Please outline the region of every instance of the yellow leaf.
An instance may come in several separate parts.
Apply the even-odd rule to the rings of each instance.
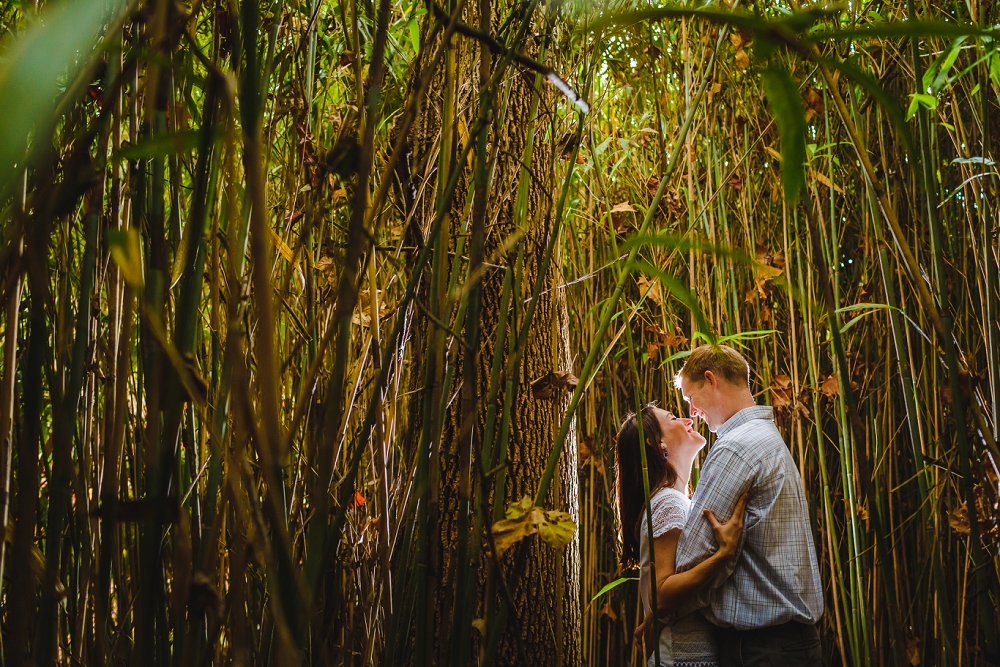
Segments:
[[[514,518],[510,518],[512,506],[508,508],[508,518],[494,523],[492,529],[495,544],[498,556],[525,538],[538,532],[538,526],[544,519],[544,515],[539,508],[532,506],[526,511],[514,511]],[[530,499],[525,498],[530,504]]]
[[[121,230],[112,230],[108,232],[108,240],[111,257],[119,267],[122,277],[128,285],[137,290],[143,286],[142,258],[141,245],[138,230],[132,227]]]
[[[545,542],[555,549],[562,549],[571,542],[576,531],[576,525],[569,514],[561,511],[554,510],[546,512],[534,505],[530,497],[524,496],[520,501],[510,504],[506,511],[506,518],[493,524],[492,531],[498,556],[525,538],[538,533]]]
[[[284,258],[290,263],[294,262],[294,254],[290,247],[282,240],[278,234],[272,229],[270,230],[272,239],[277,249]]]
[[[810,169],[811,175],[819,182],[827,187],[832,189],[840,194],[844,194],[844,190],[840,186],[833,183],[831,181],[828,177],[820,172]]]
[[[531,500],[528,496],[523,496],[521,500],[515,503],[511,503],[508,507],[505,513],[507,519],[515,519],[521,517],[526,512],[533,508],[533,504]]]
[[[577,528],[576,524],[568,513],[559,511],[550,511],[546,513],[546,519],[539,527],[539,533],[542,540],[555,549],[564,549],[572,540]]]
[[[781,160],[781,155],[777,150],[770,146],[765,146],[765,151],[772,157],[776,160],[780,162]]]

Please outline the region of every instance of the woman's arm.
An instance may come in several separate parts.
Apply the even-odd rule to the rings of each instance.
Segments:
[[[739,498],[730,520],[721,524],[710,510],[705,510],[705,515],[715,533],[719,548],[707,558],[690,569],[680,573],[675,572],[677,543],[681,533],[680,529],[674,529],[654,539],[654,553],[657,579],[657,612],[661,617],[683,606],[705,589],[726,566],[735,559],[742,531],[747,498],[747,493]]]

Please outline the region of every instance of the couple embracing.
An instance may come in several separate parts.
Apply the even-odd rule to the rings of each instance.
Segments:
[[[688,487],[694,459],[707,440],[694,429],[692,420],[649,405],[625,420],[616,440],[616,506],[622,545],[622,566],[639,568],[645,620],[636,631],[637,639],[644,639],[650,667],[656,666],[656,645],[661,666],[696,667],[820,666],[822,659],[816,624],[824,609],[817,561],[801,479],[791,455],[773,421],[771,407],[757,406],[749,388],[749,368],[745,359],[730,346],[705,346],[695,348],[674,380],[694,417],[701,418],[717,437],[706,458],[693,497]],[[645,447],[651,495],[652,545],[648,541],[640,447]],[[651,592],[656,594],[656,610],[663,626],[658,638],[654,637]],[[650,583],[651,562],[655,567],[656,585]]]

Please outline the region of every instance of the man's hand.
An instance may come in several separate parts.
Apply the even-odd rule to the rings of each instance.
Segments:
[[[745,512],[749,494],[744,493],[739,498],[729,520],[724,523],[719,522],[713,512],[707,508],[703,510],[704,515],[711,525],[719,547],[718,554],[729,561],[735,559],[739,542],[743,531]]]

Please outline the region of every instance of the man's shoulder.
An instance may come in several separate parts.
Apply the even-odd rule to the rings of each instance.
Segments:
[[[713,447],[722,450],[731,450],[738,454],[745,455],[751,451],[762,451],[773,448],[777,445],[786,448],[782,437],[773,420],[769,419],[753,419],[737,426],[730,430],[723,436],[718,439]]]

